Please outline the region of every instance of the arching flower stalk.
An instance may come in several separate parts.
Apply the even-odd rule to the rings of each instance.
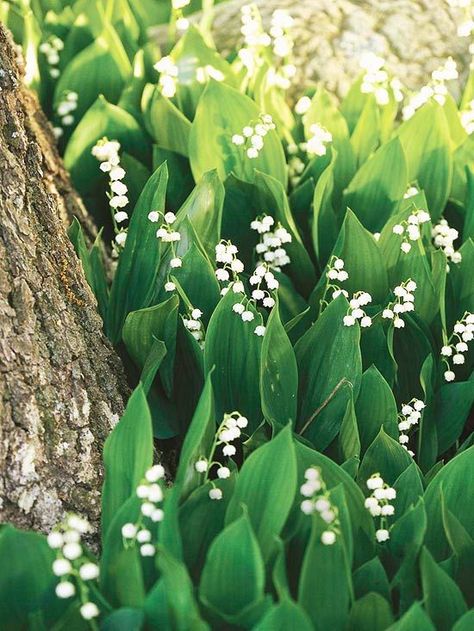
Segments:
[[[325,545],[331,545],[335,543],[337,537],[340,533],[340,524],[338,508],[331,503],[330,498],[330,494],[321,475],[321,471],[319,467],[313,466],[305,470],[305,481],[300,488],[300,493],[305,499],[301,502],[300,507],[303,513],[310,516],[316,512],[325,523],[326,527],[321,536],[321,542]]]
[[[366,508],[374,518],[379,518],[379,527],[376,531],[376,538],[379,543],[387,541],[390,537],[388,522],[388,517],[394,515],[395,507],[389,502],[397,497],[395,489],[386,484],[379,473],[374,473],[367,481],[367,488],[373,493],[366,499],[364,504]]]
[[[466,311],[461,319],[457,321],[450,337],[446,339],[446,335],[444,333],[445,341],[441,351],[442,363],[445,365],[444,378],[447,382],[453,381],[456,377],[453,366],[465,364],[465,359],[464,355],[469,349],[468,345],[474,338],[474,314]]]

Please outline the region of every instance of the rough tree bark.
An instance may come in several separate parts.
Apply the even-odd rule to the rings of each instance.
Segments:
[[[94,232],[79,198],[73,189],[55,149],[49,125],[40,110],[35,96],[22,87],[16,49],[0,24],[0,520],[46,531],[58,521],[66,510],[75,510],[97,523],[100,508],[101,448],[103,441],[123,409],[123,402],[128,390],[120,360],[103,335],[93,296],[86,283],[80,264],[68,239],[62,218],[75,214]]]
[[[293,31],[295,40],[294,55],[298,73],[293,83],[295,96],[301,94],[301,89],[321,80],[326,88],[339,96],[343,96],[354,79],[360,74],[359,59],[362,52],[371,51],[386,59],[387,67],[411,89],[418,89],[428,81],[431,72],[438,67],[450,56],[456,59],[463,74],[468,70],[470,59],[468,49],[470,38],[458,38],[457,26],[462,20],[462,12],[449,6],[445,0],[254,0],[262,15],[264,26],[268,29],[273,11],[277,9],[286,9],[295,20]],[[228,52],[243,40],[240,32],[241,8],[244,4],[249,4],[249,0],[231,0],[216,6],[212,31],[218,49]],[[166,41],[167,29],[162,27],[152,30],[152,36],[162,43]],[[192,21],[200,20],[200,15],[190,17]]]

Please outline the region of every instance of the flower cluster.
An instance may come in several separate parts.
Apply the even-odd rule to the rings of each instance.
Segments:
[[[292,153],[297,153],[298,149],[297,145],[288,145],[287,150],[290,156],[288,160],[288,174],[289,180],[292,186],[295,187],[297,186],[300,180],[302,174],[305,168],[305,164],[301,158],[297,155],[292,155]]]
[[[291,54],[294,44],[293,40],[290,33],[294,23],[294,19],[284,9],[277,9],[272,13],[270,34],[273,39],[273,51],[276,56],[282,58],[286,58]]]
[[[190,331],[195,340],[199,343],[202,348],[204,345],[204,331],[203,324],[201,320],[202,315],[202,311],[197,308],[193,308],[189,313],[188,317],[183,316],[182,318],[185,328]]]
[[[122,181],[126,175],[125,171],[120,165],[120,143],[116,140],[109,140],[105,137],[98,141],[92,149],[92,154],[100,163],[100,168],[103,172],[108,173],[109,179],[109,189],[108,196],[116,235],[114,243],[114,249],[113,253],[117,256],[119,253],[119,248],[125,245],[127,234],[126,228],[119,226],[128,220],[128,213],[123,209],[128,205],[129,201],[127,195],[128,190],[126,185]]]
[[[413,95],[402,109],[402,114],[403,120],[407,120],[413,116],[418,109],[432,98],[441,105],[444,105],[448,93],[448,89],[445,82],[453,80],[458,78],[457,64],[452,57],[449,57],[443,66],[434,71],[431,76],[431,81],[426,85],[421,88],[421,90]]]
[[[389,303],[382,312],[382,318],[392,320],[395,328],[404,328],[406,322],[402,319],[401,314],[412,311],[414,311],[414,292],[417,288],[416,282],[409,278],[408,280],[395,287],[394,290],[395,300]]]
[[[354,326],[358,320],[361,327],[366,328],[371,326],[372,320],[362,308],[372,302],[372,296],[368,293],[364,291],[355,292],[349,302],[349,311],[343,319],[343,324],[346,326]]]
[[[251,300],[247,300],[247,305],[245,306],[246,297],[239,303],[233,304],[233,311],[239,315],[243,321],[250,321],[254,320],[255,314],[248,306],[253,302],[256,306],[260,301],[264,307],[271,308],[276,304],[271,292],[279,288],[279,282],[271,271],[267,263],[259,263],[249,279],[249,283],[253,287],[251,296]],[[255,327],[254,332],[257,336],[264,336],[266,330],[263,324],[263,319],[260,315],[260,323]]]
[[[248,419],[237,411],[235,411],[229,414],[225,414],[222,422],[217,430],[211,450],[209,459],[201,455],[194,465],[196,471],[201,474],[206,474],[203,482],[208,482],[210,470],[213,466],[217,466],[216,474],[219,479],[226,479],[230,477],[230,468],[224,465],[219,461],[215,459],[216,450],[221,449],[223,457],[233,457],[236,453],[236,448],[233,442],[242,436],[242,432],[248,425]],[[209,497],[213,500],[220,500],[223,496],[222,490],[211,480],[211,488],[209,491]]]
[[[365,501],[365,506],[373,517],[380,517],[380,522],[379,527],[376,531],[376,538],[379,543],[389,540],[390,534],[387,525],[387,517],[394,515],[394,507],[389,501],[396,498],[396,490],[385,483],[379,473],[374,473],[367,481],[367,487],[372,493]]]
[[[348,273],[344,268],[345,262],[338,257],[333,255],[328,262],[328,268],[326,272],[326,286],[324,294],[320,302],[322,308],[327,306],[329,302],[327,298],[328,293],[331,292],[331,297],[334,301],[338,296],[343,295],[347,298],[350,296],[346,289],[341,289],[337,283],[345,282],[349,277]]]
[[[286,251],[283,246],[292,241],[292,236],[280,223],[276,224],[273,217],[268,215],[264,215],[252,221],[250,225],[251,229],[257,231],[260,236],[260,241],[256,246],[256,252],[259,257],[259,262],[266,263],[273,269],[280,271],[282,267],[290,263],[290,259]]]
[[[60,60],[60,53],[64,47],[64,43],[58,36],[52,36],[46,41],[40,44],[39,49],[46,57],[47,62],[49,66],[49,74],[53,79],[57,79],[60,75],[60,71],[58,67]]]
[[[244,37],[244,45],[239,49],[238,56],[243,65],[247,70],[249,76],[253,76],[258,68],[263,62],[261,53],[261,49],[271,46],[271,36],[265,32],[263,28],[261,16],[255,4],[241,6],[241,32]]]
[[[448,4],[452,7],[462,9],[464,13],[464,20],[458,26],[457,32],[460,37],[469,37],[474,31],[474,8],[472,0],[448,0]]]
[[[301,143],[300,148],[307,152],[311,156],[315,155],[322,156],[326,154],[327,150],[327,144],[332,142],[333,136],[326,128],[316,123],[310,126],[310,130],[311,136],[306,143]]]
[[[418,424],[421,418],[423,409],[425,408],[425,403],[421,400],[414,398],[408,403],[402,405],[401,411],[398,416],[399,442],[412,457],[414,456],[414,452],[408,449],[407,445],[409,441],[409,437],[407,433],[412,427]]]
[[[268,114],[261,114],[255,123],[252,122],[248,125],[244,126],[241,132],[233,135],[232,138],[232,143],[237,146],[242,146],[245,150],[246,154],[249,159],[256,159],[263,148],[264,144],[264,138],[269,131],[275,129],[275,125],[273,122],[272,117]]]
[[[420,191],[419,190],[416,186],[412,185],[409,185],[404,195],[404,199],[408,199],[408,198],[416,196]]]
[[[335,543],[337,536],[340,532],[340,523],[338,513],[338,508],[331,503],[329,493],[320,471],[318,467],[312,466],[305,471],[305,481],[300,488],[301,495],[306,498],[301,503],[301,509],[304,514],[309,515],[317,512],[321,518],[327,525],[321,536],[321,542],[325,545],[331,545]]]
[[[60,578],[55,590],[57,597],[63,599],[69,598],[78,593],[81,602],[80,613],[83,619],[90,620],[98,616],[100,612],[96,604],[90,600],[90,594],[89,581],[96,580],[99,575],[99,567],[85,555],[81,543],[81,537],[91,531],[90,525],[86,519],[71,513],[59,526],[48,535],[47,540],[49,547],[56,551],[56,558],[52,565],[53,574]]]
[[[390,78],[387,72],[384,68],[385,64],[385,60],[372,52],[364,52],[361,56],[359,62],[361,68],[365,71],[360,88],[362,93],[373,93],[377,104],[382,105],[387,105],[390,100],[390,88],[393,93],[395,99],[398,103],[403,100],[402,84],[398,78]]]
[[[453,369],[454,365],[463,365],[465,361],[464,353],[468,352],[468,343],[474,339],[474,314],[469,312],[465,312],[462,318],[455,323],[453,332],[447,341],[443,346],[441,350],[442,359],[446,369],[444,373],[444,377],[447,382],[452,382],[455,378],[455,374]],[[451,367],[450,361],[452,361],[453,367]]]
[[[215,270],[215,274],[217,279],[221,282],[232,282],[232,288],[234,293],[244,293],[244,288],[243,284],[239,279],[238,275],[244,271],[244,264],[237,256],[238,252],[238,248],[229,241],[220,240],[222,241],[215,246],[216,263],[223,265]],[[228,285],[221,290],[221,295],[225,295],[231,285]]]
[[[425,223],[430,221],[431,218],[429,214],[426,210],[415,208],[408,217],[407,219],[398,224],[395,224],[392,229],[393,234],[402,236],[402,242],[400,246],[401,251],[407,254],[412,248],[410,241],[417,241],[421,236],[420,226]]]
[[[60,118],[61,126],[54,126],[53,131],[56,138],[60,138],[63,135],[64,131],[63,127],[69,127],[74,124],[75,119],[72,113],[77,109],[78,99],[78,94],[73,91],[66,91],[63,95],[56,109],[56,115]]]
[[[149,528],[147,528],[145,520],[149,520],[153,523],[161,522],[165,516],[163,510],[159,505],[163,500],[164,495],[160,482],[164,479],[165,471],[162,465],[158,464],[151,467],[145,474],[145,476],[136,489],[136,495],[141,501],[140,515],[135,523],[130,522],[123,525],[121,530],[122,536],[127,545],[139,543],[140,547],[140,554],[144,557],[149,557],[154,556],[156,551],[155,546],[151,542],[152,538],[152,534]]]
[[[174,229],[173,225],[176,221],[176,215],[172,212],[169,211],[164,213],[155,209],[148,214],[148,219],[154,223],[158,223],[161,217],[162,222],[156,233],[157,239],[164,243],[169,243],[171,248],[170,268],[174,269],[182,267],[182,259],[177,255],[175,245],[181,239],[181,235],[178,231]],[[166,291],[174,291],[176,288],[175,283],[168,279],[164,286]]]
[[[168,98],[172,98],[176,94],[178,77],[178,68],[170,56],[163,56],[154,66],[155,70],[160,73],[158,84],[162,95]]]
[[[454,243],[459,235],[458,231],[455,229],[450,227],[445,219],[441,219],[439,223],[432,227],[432,237],[434,245],[442,250],[450,262],[457,264],[461,262],[462,258],[462,254],[454,249]],[[448,272],[450,268],[448,263],[447,268]]]

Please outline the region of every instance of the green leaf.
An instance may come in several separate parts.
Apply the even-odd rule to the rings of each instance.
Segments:
[[[130,398],[123,416],[105,442],[103,456],[104,460],[105,474],[102,497],[102,533],[104,538],[115,514],[129,497],[134,493],[137,486],[147,470],[153,462],[153,442],[151,417],[144,392],[140,384]]]
[[[107,25],[102,33],[95,38],[94,42],[85,48],[74,57],[62,72],[56,86],[54,100],[56,108],[68,91],[77,92],[78,98],[77,108],[74,112],[74,118],[79,121],[86,111],[94,102],[100,93],[110,102],[116,103],[119,99],[126,82],[131,75],[132,71],[130,62],[117,34],[111,25]]]
[[[107,329],[109,338],[116,344],[120,341],[123,324],[128,313],[147,307],[155,291],[155,286],[160,258],[160,243],[156,237],[157,224],[150,221],[147,216],[151,210],[163,212],[165,207],[165,198],[167,179],[166,163],[157,169],[148,181],[140,196],[131,218],[126,243],[120,257],[110,294]]]
[[[365,103],[351,137],[351,144],[353,148],[358,168],[367,161],[369,157],[377,147],[379,141],[380,131],[379,112],[375,98],[373,94],[368,94]]]
[[[345,264],[344,269],[349,273],[349,278],[344,283],[344,287],[348,292],[367,291],[371,295],[375,303],[381,304],[386,298],[388,291],[388,281],[385,263],[381,252],[372,234],[365,229],[352,211],[348,209],[343,224],[333,251],[334,255],[342,258]]]
[[[450,135],[445,115],[441,106],[433,101],[431,101],[423,106],[408,120],[399,127],[397,135],[401,143],[407,160],[409,181],[416,181],[425,193],[428,203],[428,207],[433,220],[437,222],[443,211],[450,191],[453,165],[450,147]]]
[[[163,96],[159,88],[148,84],[145,89],[143,97],[143,103],[144,109],[143,114],[144,122],[146,129],[157,145],[161,148],[175,152],[186,157],[188,156],[188,146],[191,128],[191,123],[172,102],[169,98]]]
[[[28,628],[27,621],[30,614],[41,609],[46,595],[50,591],[57,580],[52,573],[51,566],[54,559],[54,554],[48,546],[44,537],[40,534],[18,530],[11,525],[4,525],[0,531],[0,563],[3,570],[0,574],[0,620],[5,631],[15,631]]]
[[[166,352],[160,368],[162,382],[166,392],[171,393],[173,386],[173,372],[176,348],[176,335],[179,300],[176,294],[164,302],[154,306],[129,313],[125,321],[122,333],[123,341],[130,355],[139,368],[143,369],[149,354],[156,340],[162,340],[166,347]]]
[[[341,460],[344,461],[354,457],[359,458],[361,447],[356,415],[352,395],[348,402],[341,426],[339,437],[339,445],[341,456]]]
[[[359,346],[360,333],[358,326],[346,327],[341,323],[348,309],[346,300],[341,296],[329,304],[320,317],[297,343],[295,349],[299,373],[299,410],[298,431],[320,449],[325,449],[337,434],[341,425],[351,390],[355,398],[358,394],[361,378],[361,358]]]
[[[442,516],[441,490],[443,494],[446,506],[459,521],[470,536],[474,539],[474,512],[472,508],[474,501],[472,485],[466,484],[466,480],[471,480],[474,475],[474,447],[470,447],[458,455],[442,468],[432,480],[425,492],[425,501],[428,518],[428,527],[425,540],[425,544],[436,559],[441,560],[448,556],[450,547],[444,531]]]
[[[362,374],[360,391],[355,406],[362,451],[365,452],[377,435],[382,427],[386,433],[394,439],[398,439],[397,405],[390,387],[376,367],[373,365]]]
[[[437,426],[438,450],[438,455],[445,453],[459,438],[464,428],[474,401],[474,377],[467,381],[442,385],[437,394],[436,401],[434,405],[434,421]]]
[[[175,479],[175,486],[179,487],[182,498],[186,498],[202,481],[203,475],[197,472],[194,465],[201,457],[209,458],[216,429],[216,424],[211,376],[209,373],[191,423],[183,443],[178,467]]]
[[[281,322],[277,303],[272,310],[268,319],[261,352],[260,377],[260,389],[263,413],[266,419],[274,423],[285,425],[290,421],[293,425],[296,420],[297,406],[298,372],[294,351],[289,339]]]
[[[390,605],[380,594],[372,592],[367,594],[353,604],[350,614],[348,625],[347,627],[348,631],[384,631],[393,621],[393,617]]]
[[[272,129],[266,134],[263,147],[257,159],[248,159],[243,146],[235,146],[231,141],[233,134],[241,134],[244,126],[256,123],[260,113],[255,103],[248,97],[224,84],[211,80],[204,91],[198,105],[195,118],[192,125],[189,143],[189,152],[192,171],[196,181],[199,181],[205,172],[216,168],[222,181],[232,170],[237,177],[250,182],[254,181],[256,169],[274,177],[286,188],[286,164],[281,143],[276,132]]]
[[[453,625],[452,631],[469,631],[473,628],[474,624],[474,610],[470,610],[462,616],[458,620],[454,626]]]
[[[249,419],[249,431],[253,431],[259,424],[261,420],[259,382],[260,362],[262,339],[253,332],[258,321],[257,317],[252,322],[244,322],[232,309],[233,305],[242,300],[242,294],[235,294],[231,289],[220,301],[211,317],[207,330],[204,357],[206,375],[214,365],[213,381],[216,403],[216,411],[217,419],[221,419],[224,413],[237,410]]]
[[[200,598],[203,604],[224,615],[236,615],[262,598],[265,581],[264,566],[257,540],[253,531],[248,515],[244,512],[241,517],[226,527],[215,539],[210,547],[202,574],[199,589]]]
[[[272,440],[255,451],[246,459],[237,479],[235,488],[226,515],[226,524],[233,521],[240,515],[242,503],[246,505],[249,519],[261,548],[263,559],[268,560],[274,548],[274,537],[280,534],[290,511],[296,491],[296,460],[292,435],[291,426],[288,425]]]
[[[314,189],[313,204],[312,239],[315,253],[321,269],[326,265],[332,251],[337,240],[339,229],[339,219],[335,212],[332,204],[332,200],[335,183],[335,168],[337,153],[333,149],[332,154],[331,161],[320,176]]]
[[[434,626],[422,607],[420,603],[415,601],[407,612],[396,622],[387,629],[387,631],[436,631]]]
[[[140,609],[124,607],[113,612],[105,619],[101,625],[101,631],[141,631],[144,620],[144,612]]]
[[[287,631],[291,630],[306,631],[312,631],[313,627],[309,618],[303,609],[298,605],[289,599],[284,599],[278,604],[271,608],[258,624],[254,627],[254,631]]]
[[[411,457],[403,447],[395,440],[386,434],[382,427],[374,440],[366,451],[359,470],[358,479],[361,485],[365,486],[366,480],[374,473],[378,472],[387,484],[393,484],[400,474],[413,462]]]
[[[298,591],[298,601],[308,614],[316,631],[326,631],[330,629],[334,631],[344,630],[347,625],[350,602],[352,598],[352,586],[350,570],[348,565],[344,543],[340,533],[333,545],[324,545],[321,541],[321,535],[326,526],[318,516],[313,515],[311,534],[307,547],[302,566]]]
[[[372,232],[380,231],[396,207],[406,190],[408,181],[407,166],[403,150],[398,137],[394,139],[384,145],[370,158],[362,166],[351,181],[344,194],[344,203],[351,208],[364,226]]]
[[[387,575],[379,557],[376,556],[362,565],[354,572],[353,577],[355,597],[359,598],[371,592],[377,592],[387,600],[390,600],[390,586],[388,580]]]
[[[97,187],[104,177],[97,160],[91,153],[92,148],[103,136],[119,141],[122,149],[145,164],[149,158],[150,152],[147,137],[134,117],[120,107],[108,103],[104,97],[99,96],[83,117],[71,136],[64,155],[64,162],[79,193],[86,198]]]
[[[453,625],[467,610],[461,591],[451,577],[436,563],[431,555],[425,547],[421,552],[420,563],[420,570],[425,606],[438,631],[447,631],[451,630]]]

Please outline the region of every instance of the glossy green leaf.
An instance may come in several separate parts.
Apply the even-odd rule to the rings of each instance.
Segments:
[[[415,601],[411,607],[404,614],[401,618],[387,629],[387,631],[436,631],[432,622],[419,602]]]
[[[312,631],[313,627],[308,616],[301,607],[289,599],[285,599],[278,604],[271,608],[258,624],[254,628],[255,631],[287,631],[291,629],[301,631]]]
[[[365,454],[360,467],[358,477],[360,484],[364,486],[367,479],[374,473],[380,473],[385,482],[392,485],[398,477],[412,462],[412,458],[402,446],[395,440],[385,433],[382,427],[376,437],[368,448]]]
[[[388,601],[379,594],[373,592],[367,594],[353,604],[351,610],[347,629],[351,631],[384,631],[393,621],[393,615]]]

